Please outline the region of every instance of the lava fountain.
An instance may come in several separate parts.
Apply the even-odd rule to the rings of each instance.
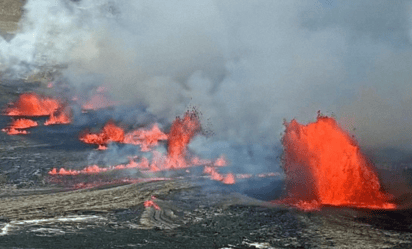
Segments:
[[[70,114],[66,113],[69,112],[66,110],[64,111],[59,112],[61,113],[54,114],[52,113],[49,118],[49,119],[43,124],[47,126],[49,125],[66,124],[70,124],[72,120],[71,121]]]
[[[167,140],[167,135],[161,131],[157,124],[154,124],[151,129],[147,129],[141,128],[127,133],[120,127],[113,123],[113,121],[109,121],[103,128],[101,132],[97,133],[90,133],[86,131],[81,134],[79,139],[84,143],[93,144],[97,144],[99,150],[107,149],[107,145],[111,142],[114,142],[128,144],[139,145],[142,151],[150,151],[154,147],[158,145],[158,141],[163,140]]]
[[[361,152],[356,142],[348,133],[343,130],[333,118],[318,115],[316,122],[303,125],[294,120],[289,123],[285,123],[286,129],[282,141],[284,149],[283,162],[286,179],[286,187],[287,197],[281,202],[293,205],[305,210],[317,209],[322,205],[345,206],[380,209],[395,209],[396,205],[388,202],[390,196],[382,191],[378,178],[373,166]]]
[[[92,144],[97,144],[99,145],[99,149],[106,149],[106,145],[111,142],[119,142],[119,143],[123,142],[125,133],[123,129],[122,128],[115,125],[113,121],[109,121],[103,128],[101,132],[96,134],[85,132],[81,134],[79,139],[85,143]]]
[[[204,159],[191,155],[187,155],[187,147],[193,137],[201,131],[200,120],[195,111],[187,111],[183,118],[177,117],[172,124],[168,135],[162,132],[156,123],[152,127],[148,129],[143,128],[126,133],[121,127],[117,126],[110,120],[99,133],[93,133],[85,132],[80,136],[80,140],[86,143],[94,144],[98,144],[100,149],[104,149],[108,143],[112,142],[133,144],[141,146],[141,151],[147,151],[152,153],[151,161],[145,157],[137,157],[129,158],[130,163],[106,167],[100,167],[97,165],[88,166],[81,170],[68,169],[62,168],[58,169],[54,168],[47,173],[53,176],[76,176],[82,174],[96,174],[113,170],[134,169],[138,169],[142,172],[152,172],[173,170],[204,165],[205,169],[204,173],[209,175],[212,180],[220,181],[225,184],[234,184],[236,180],[234,175],[230,173],[223,175],[219,173],[216,168],[228,166],[225,158],[222,156],[214,160]],[[152,149],[158,146],[160,140],[167,140],[167,156],[158,151]]]
[[[59,101],[51,98],[45,97],[40,96],[34,93],[25,93],[20,95],[18,100],[5,110],[7,116],[47,116],[51,115],[61,107]]]
[[[38,126],[38,124],[37,122],[30,119],[20,118],[22,119],[13,120],[9,127],[1,130],[9,135],[26,134],[28,134],[29,133],[25,130],[23,129],[26,129]]]
[[[191,112],[187,111],[183,118],[177,117],[173,123],[169,134],[168,147],[168,162],[169,168],[183,168],[187,167],[185,159],[186,154],[187,146],[196,133],[198,133],[201,129],[200,121],[195,111]]]

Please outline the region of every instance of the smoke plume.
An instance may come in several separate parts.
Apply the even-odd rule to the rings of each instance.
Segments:
[[[79,90],[91,85],[105,85],[115,100],[125,103],[138,103],[147,107],[147,111],[163,119],[171,121],[186,110],[189,105],[197,106],[214,131],[213,144],[233,149],[232,144],[250,144],[254,149],[279,143],[280,134],[283,130],[282,120],[295,118],[302,123],[315,120],[317,109],[326,114],[334,114],[347,130],[353,131],[362,146],[372,148],[389,147],[411,149],[412,131],[411,120],[412,102],[411,65],[411,1],[363,1],[351,2],[334,0],[292,1],[244,1],[234,0],[174,1],[156,0],[150,1],[112,0],[68,1],[29,0],[24,7],[24,15],[20,23],[20,30],[11,41],[0,40],[0,62],[5,75],[20,77],[35,70],[54,65],[65,65],[63,76]],[[198,141],[192,146],[193,150],[204,151],[205,143]]]

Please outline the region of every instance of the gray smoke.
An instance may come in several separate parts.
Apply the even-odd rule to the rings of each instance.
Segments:
[[[101,84],[106,86],[116,100],[145,105],[150,113],[170,121],[177,115],[181,115],[189,105],[197,106],[210,123],[215,134],[212,141],[263,146],[279,143],[283,119],[295,118],[303,124],[315,120],[317,109],[326,114],[335,114],[344,127],[355,134],[362,146],[373,148],[390,147],[410,149],[412,138],[411,114],[412,109],[411,58],[411,1],[341,1],[335,0],[291,1],[252,1],[230,0],[178,1],[164,0],[142,1],[134,0],[112,1],[108,0],[66,1],[31,0],[26,4],[20,32],[9,42],[0,39],[0,63],[15,75],[23,75],[40,66],[55,64],[67,64],[64,76],[79,89],[89,84]],[[191,148],[202,152],[201,142]]]

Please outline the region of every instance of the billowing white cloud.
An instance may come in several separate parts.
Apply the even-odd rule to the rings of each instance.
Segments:
[[[78,87],[99,83],[106,85],[117,100],[142,103],[154,114],[169,120],[180,114],[190,105],[198,106],[205,119],[209,119],[217,139],[235,141],[242,143],[273,144],[279,141],[283,118],[289,119],[296,118],[302,122],[313,121],[318,109],[327,114],[334,113],[348,130],[356,126],[356,135],[362,145],[372,147],[393,146],[408,147],[412,138],[409,128],[410,92],[409,74],[411,46],[410,39],[410,3],[406,1],[363,1],[359,2],[337,1],[243,1],[239,0],[169,1],[164,0],[148,1],[122,0],[60,1],[30,0],[25,7],[26,13],[21,23],[21,31],[10,42],[0,41],[0,62],[12,72],[22,74],[45,63],[67,64],[64,76]]]

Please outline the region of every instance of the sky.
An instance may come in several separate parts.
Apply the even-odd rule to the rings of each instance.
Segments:
[[[408,151],[412,150],[412,86],[411,82],[412,50],[412,1],[359,0],[355,1],[321,0],[295,1],[191,0],[158,0],[146,1],[132,0],[112,1],[108,0],[72,1],[29,0],[25,7],[25,14],[20,23],[20,32],[10,41],[0,40],[0,62],[8,77],[21,77],[41,67],[59,64],[66,65],[63,75],[79,92],[91,85],[103,84],[111,91],[113,99],[145,105],[150,112],[159,117],[170,121],[193,105],[202,112],[203,122],[208,122],[214,133],[214,146],[220,150],[222,141],[258,146],[280,144],[284,120],[296,119],[302,123],[315,121],[318,110],[327,115],[333,115],[343,127],[356,137],[361,147],[372,149],[393,148]],[[192,147],[200,148],[205,141],[197,140]]]

